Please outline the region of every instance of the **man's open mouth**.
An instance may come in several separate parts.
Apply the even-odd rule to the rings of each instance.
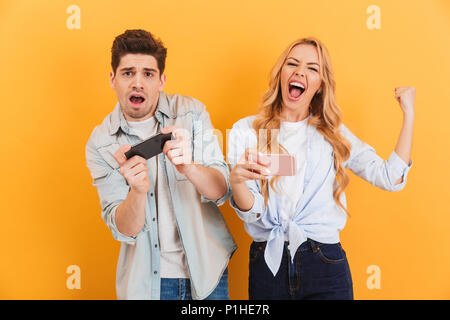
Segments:
[[[135,105],[139,105],[143,103],[145,100],[145,99],[142,95],[136,94],[132,94],[129,98],[130,102]]]
[[[290,98],[295,100],[299,99],[306,89],[304,85],[302,83],[295,81],[289,83],[289,94]]]

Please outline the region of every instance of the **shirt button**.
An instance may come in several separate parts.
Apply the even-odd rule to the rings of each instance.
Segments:
[[[157,273],[157,271],[154,271],[155,276]]]
[[[157,248],[157,246],[159,245],[155,244],[155,248]]]
[[[153,197],[153,193],[150,193],[150,196]]]
[[[154,218],[151,220],[155,221],[157,219]]]

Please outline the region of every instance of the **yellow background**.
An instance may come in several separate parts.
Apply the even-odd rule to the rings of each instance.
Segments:
[[[116,102],[115,92],[109,87],[110,49],[114,38],[126,29],[143,28],[161,37],[168,50],[166,92],[194,96],[206,105],[215,127],[225,133],[238,119],[256,112],[261,95],[267,87],[269,71],[278,56],[292,40],[305,36],[317,36],[327,45],[333,62],[337,84],[337,99],[343,110],[344,122],[359,138],[373,146],[381,157],[387,159],[396,144],[402,121],[402,113],[394,97],[394,87],[411,85],[417,88],[415,129],[412,156],[413,164],[406,188],[397,194],[381,191],[351,173],[351,182],[346,192],[351,217],[341,235],[341,241],[347,253],[353,278],[356,299],[450,299],[450,236],[449,193],[450,79],[450,4],[449,0],[433,1],[380,0],[312,1],[166,1],[12,1],[0,1],[1,121],[1,228],[0,299],[115,299],[115,273],[120,244],[114,240],[101,217],[98,197],[85,164],[85,144],[92,130],[113,108]],[[240,247],[230,262],[230,298],[247,299],[249,238],[241,222],[227,203],[221,209]],[[67,7],[73,3],[81,8],[81,29],[72,31],[66,27]],[[381,10],[381,30],[369,30],[366,25],[368,5],[377,4]],[[66,269],[70,264],[81,267],[81,290],[68,290]],[[375,264],[381,268],[381,290],[368,290],[366,268]]]

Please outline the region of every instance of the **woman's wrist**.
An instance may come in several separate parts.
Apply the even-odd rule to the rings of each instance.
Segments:
[[[235,204],[240,211],[248,211],[253,207],[255,199],[253,194],[244,183],[244,186],[240,189],[236,188],[232,189],[232,197]]]
[[[413,122],[415,117],[415,115],[413,111],[409,111],[411,112],[404,112],[403,115],[403,120],[406,121]]]

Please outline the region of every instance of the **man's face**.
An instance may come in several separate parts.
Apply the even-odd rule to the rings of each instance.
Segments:
[[[165,75],[160,75],[156,60],[153,56],[145,54],[126,54],[121,59],[115,74],[111,71],[110,75],[111,87],[115,90],[125,118],[128,121],[141,121],[152,117],[158,103],[159,93],[163,90],[165,82]]]

